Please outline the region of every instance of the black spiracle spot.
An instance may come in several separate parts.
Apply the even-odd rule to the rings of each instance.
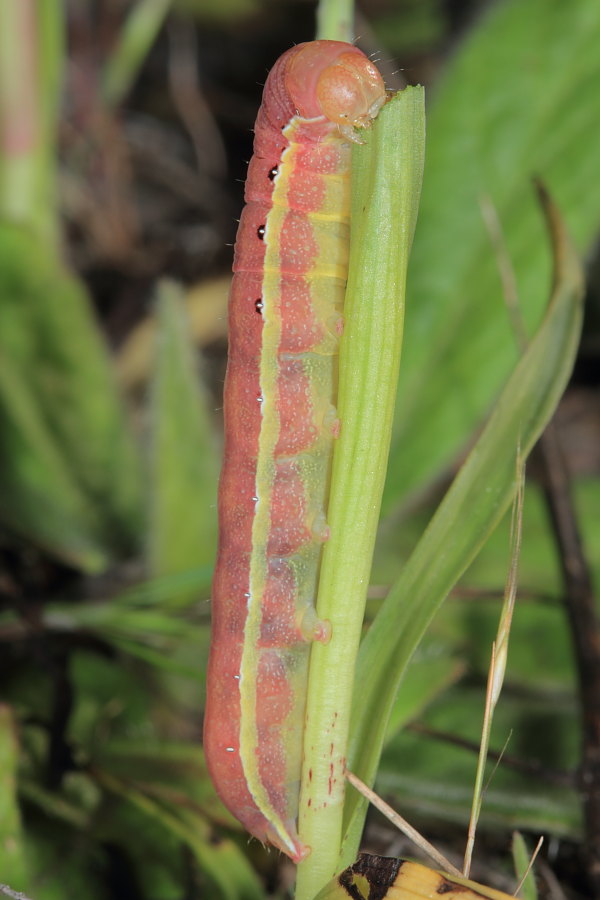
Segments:
[[[259,298],[257,299],[256,299],[254,304],[255,308],[255,311],[260,315],[262,315],[262,311],[264,306],[262,299],[263,298]]]
[[[266,229],[265,224],[261,224],[258,228],[257,231],[257,235],[259,239],[260,240],[264,240],[264,237]]]
[[[268,173],[268,180],[273,181],[277,175],[280,168],[276,165],[272,167]]]

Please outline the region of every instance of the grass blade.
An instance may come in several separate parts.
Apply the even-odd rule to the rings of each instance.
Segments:
[[[499,699],[506,669],[508,646],[517,589],[517,569],[522,537],[522,521],[524,486],[524,467],[519,455],[517,455],[516,475],[517,483],[517,490],[514,501],[511,528],[511,557],[504,598],[496,638],[492,647],[481,741],[480,745],[466,849],[464,858],[463,873],[465,877],[469,877],[476,832],[484,794],[484,777],[489,747],[494,710]]]
[[[26,866],[21,828],[21,820],[16,793],[17,768],[19,759],[19,750],[12,711],[6,704],[0,704],[0,878],[14,889],[20,889],[26,887]]]
[[[348,767],[369,785],[373,783],[384,739],[389,712],[406,667],[431,618],[506,511],[515,493],[514,457],[519,443],[524,460],[553,412],[564,389],[573,364],[581,330],[583,285],[580,263],[557,212],[547,196],[541,197],[553,246],[555,265],[554,289],[545,319],[508,381],[487,424],[423,536],[381,608],[362,645],[356,673],[353,724]],[[347,805],[346,820],[347,830],[343,861],[351,861],[357,852],[366,806],[354,796]]]
[[[106,547],[118,553],[130,551],[138,539],[141,521],[142,469],[115,383],[111,362],[82,285],[61,265],[39,238],[20,228],[0,223],[0,350],[5,368],[13,370],[15,376],[0,387],[5,395],[0,413],[8,415],[19,411],[20,401],[11,395],[17,379],[29,396],[31,431],[46,431],[58,458],[55,468],[61,466],[84,500],[88,516],[95,520],[98,535]],[[52,483],[52,469],[33,487],[30,469],[36,467],[44,474],[44,460],[32,459],[29,469],[21,464],[15,452],[8,447],[5,452],[11,453],[10,465],[21,474],[9,485],[16,505],[8,507],[5,514],[19,516],[20,505],[46,503],[52,495],[61,495],[59,485]],[[26,433],[14,439],[32,444]],[[57,549],[66,558],[70,548]],[[85,533],[84,520],[80,529]]]
[[[364,144],[353,155],[351,255],[345,305],[345,329],[341,348],[338,408],[342,431],[334,451],[328,522],[331,532],[322,561],[317,606],[319,616],[332,622],[332,639],[327,646],[314,644],[311,651],[305,734],[305,748],[299,822],[301,839],[313,849],[309,857],[298,867],[297,898],[312,898],[335,871],[341,834],[344,794],[344,775],[353,678],[387,462],[401,348],[406,270],[417,212],[424,154],[424,95],[421,87],[403,90],[382,110]]]
[[[157,356],[150,411],[152,426],[150,534],[149,555],[150,570],[154,576],[173,575],[202,567],[210,574],[216,551],[216,489],[219,463],[207,395],[202,391],[188,324],[179,290],[173,283],[163,282],[159,288],[157,308],[159,331]],[[181,600],[196,598],[197,592],[178,594]],[[206,592],[209,583],[208,578],[200,587]]]
[[[535,857],[540,848],[539,844],[532,858],[523,836],[518,832],[514,832],[512,842],[512,853],[515,871],[519,882],[519,886],[515,892],[515,896],[527,900],[538,900],[538,894],[532,867]]]

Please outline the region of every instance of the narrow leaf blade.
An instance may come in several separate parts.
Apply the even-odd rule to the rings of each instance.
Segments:
[[[16,791],[17,770],[19,755],[14,719],[10,707],[0,703],[0,879],[15,890],[26,889],[26,865],[21,825],[21,820]]]
[[[524,460],[556,407],[572,368],[581,329],[583,285],[580,263],[555,209],[545,194],[542,198],[554,249],[555,285],[546,317],[505,387],[486,426],[378,614],[361,647],[357,669],[349,768],[372,785],[383,743],[388,715],[407,663],[433,615],[499,521],[511,501],[516,487],[515,464],[517,449]],[[366,808],[354,796],[347,805],[348,832],[345,859],[355,855]]]
[[[151,400],[152,430],[150,532],[149,557],[151,570],[154,576],[172,575],[203,567],[209,572],[216,550],[216,491],[218,479],[218,459],[207,394],[202,390],[195,359],[195,352],[179,289],[172,283],[164,282],[160,285],[157,306],[159,333],[155,374]]]

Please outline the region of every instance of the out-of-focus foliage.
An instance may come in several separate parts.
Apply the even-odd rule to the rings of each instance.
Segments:
[[[530,865],[532,854],[520,832],[513,832],[512,852],[516,875],[522,887],[518,892],[521,897],[525,900],[538,900],[538,892],[535,880],[534,872]]]
[[[407,0],[394,8],[390,3],[387,12],[383,12],[374,25],[378,41],[386,52],[381,54],[387,58],[392,55],[401,61],[406,52],[411,55],[430,48],[443,38],[445,25],[443,13],[439,0]]]
[[[3,224],[0,233],[0,351],[4,377],[0,379],[2,431],[0,475],[0,516],[6,525],[69,562],[92,571],[106,563],[112,552],[129,552],[140,538],[142,493],[140,459],[129,433],[110,361],[90,309],[85,290],[45,248],[41,240],[22,229]]]
[[[17,800],[17,773],[19,749],[12,710],[7,705],[0,705],[0,870],[3,880],[10,883],[24,883],[26,877],[26,864],[21,823],[21,816]]]
[[[404,345],[394,440],[383,508],[389,512],[436,477],[450,463],[478,425],[518,356],[505,303],[497,261],[482,215],[481,202],[491,200],[497,210],[516,277],[523,313],[530,328],[539,321],[550,278],[550,258],[540,235],[539,214],[530,185],[533,174],[541,177],[550,189],[579,248],[586,253],[596,240],[600,223],[600,190],[595,173],[600,152],[600,56],[597,51],[600,34],[600,6],[593,0],[565,4],[557,0],[509,0],[492,4],[449,62],[434,88],[428,119],[427,152],[422,199],[410,268]]]
[[[204,565],[209,571],[216,552],[216,535],[213,510],[216,506],[216,489],[218,477],[218,462],[213,420],[209,417],[207,392],[200,390],[199,375],[194,362],[189,325],[184,313],[181,294],[173,284],[164,283],[159,286],[157,309],[159,334],[149,414],[151,421],[149,558],[152,573],[158,576],[182,572]],[[201,587],[207,591],[208,579]]]

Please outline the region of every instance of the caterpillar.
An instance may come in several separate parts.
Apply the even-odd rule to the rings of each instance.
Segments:
[[[301,843],[296,830],[309,650],[312,641],[328,642],[331,624],[318,619],[314,606],[321,549],[329,534],[325,517],[332,446],[340,427],[335,407],[338,347],[343,325],[343,300],[347,275],[350,203],[350,150],[356,127],[368,127],[387,98],[380,74],[359,49],[347,43],[325,40],[296,45],[281,56],[268,76],[255,126],[254,153],[248,171],[243,209],[236,240],[229,306],[229,351],[224,393],[225,444],[218,503],[219,544],[212,591],[212,633],[207,676],[204,747],[209,772],[221,800],[252,835],[279,848],[297,863],[311,851]]]
[[[316,900],[421,900],[429,900],[443,896],[445,900],[515,900],[510,895],[466,879],[436,871],[418,863],[396,858],[388,858],[364,853],[359,855],[358,860],[333,879],[318,895]]]

